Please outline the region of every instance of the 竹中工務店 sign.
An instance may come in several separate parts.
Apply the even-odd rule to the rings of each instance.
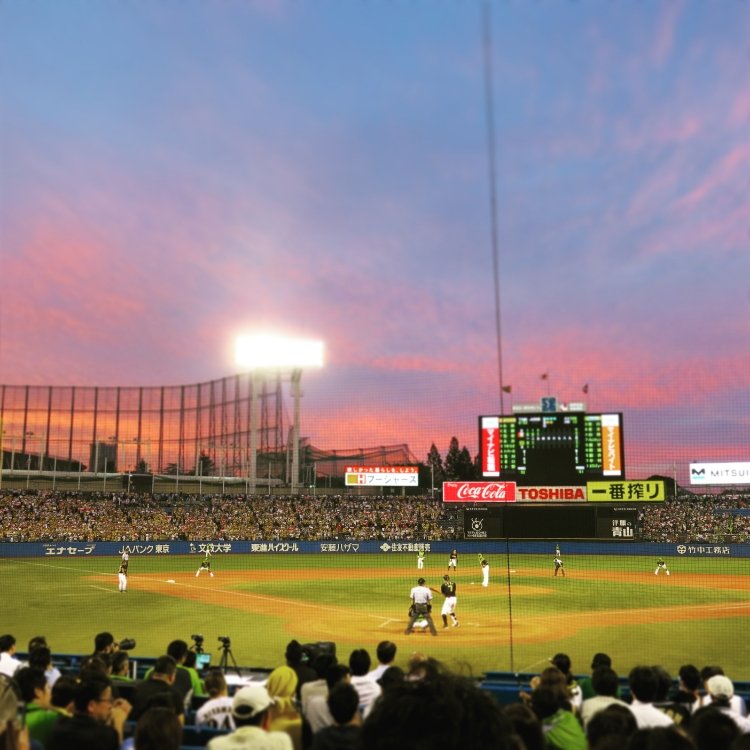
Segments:
[[[382,487],[387,486],[418,487],[418,468],[414,466],[358,466],[347,466],[345,470],[345,486],[367,486]]]

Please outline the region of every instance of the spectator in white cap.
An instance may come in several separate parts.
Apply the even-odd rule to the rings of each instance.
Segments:
[[[715,676],[724,676],[724,671],[719,665],[711,665],[702,667],[700,675],[706,695],[699,696],[699,698],[693,705],[692,711],[695,712],[699,708],[703,706],[711,705],[714,701],[713,697],[708,689],[708,681]],[[731,710],[743,717],[747,716],[747,708],[744,699],[733,691],[729,703]]]
[[[727,677],[723,675],[714,675],[707,680],[706,685],[707,691],[711,698],[711,704],[715,706],[724,713],[734,720],[740,730],[744,733],[750,732],[750,720],[744,717],[731,707],[731,703],[734,693],[734,689],[732,681]]]
[[[230,734],[212,739],[207,746],[207,750],[292,750],[293,746],[289,735],[283,732],[267,730],[269,720],[268,711],[274,702],[265,687],[258,685],[250,685],[242,688],[235,693],[232,705],[232,712],[237,729]]]

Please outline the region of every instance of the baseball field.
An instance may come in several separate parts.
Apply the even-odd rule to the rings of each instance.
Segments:
[[[437,592],[447,569],[447,556],[428,553],[424,571],[417,571],[415,555],[230,555],[212,559],[214,577],[196,575],[196,556],[131,557],[128,592],[117,592],[117,558],[7,559],[0,561],[1,631],[15,634],[21,651],[31,636],[45,634],[55,653],[90,653],[95,633],[108,630],[118,639],[132,637],[138,642],[133,655],[159,656],[171,639],[201,634],[215,664],[221,657],[220,637],[230,637],[232,654],[239,665],[270,668],[282,664],[285,645],[294,637],[301,642],[334,641],[339,659],[347,659],[351,649],[365,647],[374,655],[376,643],[387,638],[398,643],[401,665],[413,651],[423,651],[455,668],[478,675],[487,670],[524,672],[538,670],[558,650],[569,653],[576,672],[587,672],[594,651],[609,652],[616,670],[623,675],[635,664],[661,664],[674,674],[682,663],[720,664],[733,679],[750,679],[750,562],[739,558],[668,558],[670,574],[655,575],[655,557],[573,555],[565,558],[566,577],[554,577],[550,555],[491,555],[490,584],[485,589],[476,557],[462,554],[456,574],[460,627],[443,629],[440,614],[442,594],[436,592],[433,614],[439,632],[436,638],[423,631],[404,636],[410,592],[420,574]]]

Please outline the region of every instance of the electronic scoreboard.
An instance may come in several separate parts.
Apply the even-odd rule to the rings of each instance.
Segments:
[[[622,422],[622,413],[557,412],[553,413],[535,413],[479,417],[479,437],[482,478],[514,481],[519,485],[580,485],[588,481],[607,479],[625,479]]]

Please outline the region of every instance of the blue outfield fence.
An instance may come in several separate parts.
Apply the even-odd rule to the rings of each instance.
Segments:
[[[405,542],[401,541],[350,541],[332,540],[311,542],[290,540],[286,541],[213,541],[197,542],[175,541],[134,541],[123,542],[38,542],[0,543],[0,558],[118,556],[124,553],[140,556],[190,555],[201,556],[208,552],[218,556],[226,554],[257,554],[261,555],[314,554],[348,555],[367,554],[415,554],[420,550],[435,554],[447,555],[454,549],[464,554],[481,552],[486,555],[525,554],[553,554],[555,541],[511,541],[499,540],[476,542],[438,541]],[[686,543],[586,542],[562,542],[564,555],[661,555],[671,557],[697,557],[750,558],[750,544],[714,544],[699,541]]]

